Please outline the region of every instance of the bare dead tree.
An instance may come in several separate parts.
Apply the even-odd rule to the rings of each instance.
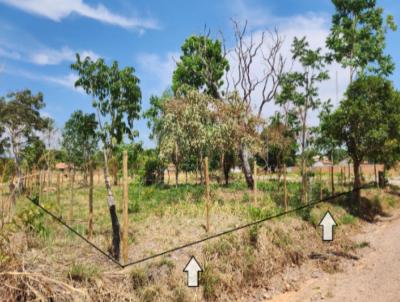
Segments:
[[[236,20],[232,20],[234,29],[235,46],[232,51],[233,59],[237,65],[235,69],[231,69],[230,75],[226,75],[227,87],[233,87],[234,92],[238,93],[246,109],[245,115],[252,114],[254,109],[260,119],[261,118],[265,105],[274,99],[280,85],[281,77],[284,71],[286,61],[281,52],[282,47],[284,40],[279,34],[277,28],[273,31],[265,30],[258,32],[257,37],[253,32],[249,32],[247,20],[243,26]],[[249,188],[253,187],[254,182],[251,169],[249,162],[250,156],[249,147],[242,143],[239,148],[239,154],[241,161],[246,182]],[[261,66],[261,75],[256,72]]]

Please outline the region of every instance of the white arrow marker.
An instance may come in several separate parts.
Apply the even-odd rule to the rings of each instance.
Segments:
[[[332,241],[333,239],[333,230],[334,226],[338,226],[337,225],[335,221],[329,211],[327,211],[320,223],[319,226],[322,226],[323,233],[322,238],[323,241]]]
[[[201,272],[203,271],[199,264],[193,255],[184,269],[183,272],[187,272],[187,277],[188,275],[187,282],[187,286],[190,287],[198,287],[199,285],[199,272]]]

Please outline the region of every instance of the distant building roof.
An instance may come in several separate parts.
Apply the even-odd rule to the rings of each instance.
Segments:
[[[325,165],[322,161],[318,161],[316,162],[311,166],[315,168],[318,167],[324,167]]]
[[[55,166],[56,169],[62,170],[69,169],[71,167],[73,167],[73,164],[69,164],[61,162],[59,164],[58,162]]]
[[[349,158],[345,158],[347,159],[344,159],[337,164],[340,166],[349,166],[347,165],[351,164],[351,159]]]

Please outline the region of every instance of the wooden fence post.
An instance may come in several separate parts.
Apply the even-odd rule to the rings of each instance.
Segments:
[[[0,197],[1,205],[1,228],[3,228],[5,215],[5,208],[3,195],[4,191],[4,181],[5,167],[4,165],[1,181]]]
[[[206,188],[206,231],[209,232],[210,230],[210,220],[209,216],[210,206],[210,193],[209,174],[208,157],[205,157],[204,160],[204,172]]]
[[[128,230],[129,226],[128,213],[128,154],[126,150],[124,150],[123,155],[123,220],[122,241],[122,254],[123,260],[125,264],[128,262]]]
[[[60,180],[61,176],[59,171],[57,174],[57,194],[56,196],[57,208],[59,216],[60,218],[62,215],[61,205],[60,196],[60,182],[61,182]]]
[[[71,224],[73,217],[73,207],[74,191],[74,187],[75,173],[72,168],[69,173],[70,175],[70,204],[69,209],[68,220]]]
[[[285,163],[284,166],[284,201],[285,211],[289,210],[288,209],[288,202],[287,185],[287,167]]]
[[[319,174],[320,190],[320,200],[324,199],[323,198],[323,189],[322,174],[322,167],[320,167],[319,170]]]
[[[40,170],[39,177],[39,197],[40,201],[41,201],[43,194],[43,175],[42,170]]]
[[[93,165],[92,161],[89,165],[89,206],[88,225],[88,238],[89,240],[92,239],[93,233],[93,175]]]
[[[253,192],[254,204],[258,203],[257,202],[257,165],[256,160],[254,160],[253,165]]]
[[[347,182],[346,175],[346,168],[344,165],[343,170],[343,186],[346,186]]]
[[[332,163],[331,170],[331,187],[332,195],[336,194],[335,193],[334,180],[334,166]]]

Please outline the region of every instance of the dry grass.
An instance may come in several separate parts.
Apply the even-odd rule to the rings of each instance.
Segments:
[[[25,199],[19,199],[15,222],[2,231],[3,239],[0,243],[0,283],[6,285],[0,288],[0,301],[4,297],[13,297],[11,301],[49,300],[60,301],[230,301],[238,300],[252,290],[268,286],[272,276],[280,273],[288,267],[300,265],[309,259],[309,255],[316,251],[324,255],[331,255],[328,259],[315,261],[324,271],[333,272],[340,270],[339,256],[333,256],[332,252],[356,253],[357,247],[347,238],[358,229],[362,220],[350,214],[340,205],[322,204],[309,211],[270,221],[261,226],[243,230],[174,253],[165,257],[121,270],[103,256],[48,217],[39,215],[36,208]],[[240,182],[226,188],[213,185],[212,229],[209,235],[204,231],[204,204],[202,200],[202,187],[182,186],[178,188],[144,188],[131,184],[130,201],[131,205],[129,238],[130,242],[129,257],[134,260],[237,226],[243,223],[264,217],[282,210],[280,203],[273,201],[281,195],[267,183],[261,183],[257,204],[253,204],[251,194]],[[104,188],[97,186],[95,192],[94,209],[95,225],[93,242],[105,250],[110,246],[110,228]],[[73,226],[85,236],[88,211],[87,202],[87,189],[83,188],[75,191]],[[326,208],[330,210],[341,225],[336,231],[334,243],[328,245],[322,244],[320,230],[316,225]],[[201,288],[189,290],[185,285],[186,277],[182,270],[192,254],[203,264],[204,271],[201,275]],[[386,213],[399,202],[399,197],[382,191],[370,190],[363,195],[370,200],[378,200]],[[41,203],[52,211],[57,212],[53,190],[46,190]],[[62,202],[61,217],[67,219],[69,191],[64,188],[61,198]],[[120,187],[114,187],[117,202],[121,201],[122,193]],[[289,196],[296,197],[295,191],[291,191]],[[297,201],[293,199],[290,205],[294,207]]]

